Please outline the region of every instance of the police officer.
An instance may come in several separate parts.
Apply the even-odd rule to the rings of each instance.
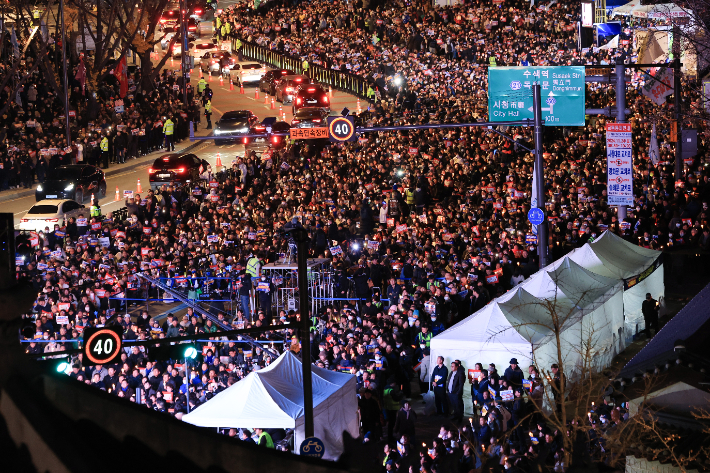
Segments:
[[[40,25],[40,21],[41,15],[40,11],[36,6],[33,11],[33,26],[38,26]]]
[[[101,158],[102,164],[104,168],[109,168],[109,142],[108,137],[104,134],[100,142]]]
[[[93,199],[91,203],[90,210],[90,215],[92,218],[95,217],[100,217],[101,215],[101,210],[98,201],[98,199]]]
[[[165,137],[165,147],[167,151],[174,151],[175,147],[174,146],[174,123],[172,120],[172,116],[168,116],[163,126],[163,130]]]
[[[202,76],[198,82],[197,87],[198,95],[202,96],[204,91],[207,86],[207,82],[205,80]]]
[[[309,69],[309,64],[306,58],[305,57],[302,63],[303,74],[306,75],[308,75]]]
[[[207,125],[206,129],[212,129],[212,125],[211,120],[212,109],[211,100],[208,99],[205,104],[204,107],[204,112],[206,117]]]

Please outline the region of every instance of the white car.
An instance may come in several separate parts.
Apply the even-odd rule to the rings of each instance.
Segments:
[[[19,229],[30,231],[44,231],[46,226],[53,232],[55,223],[64,226],[64,220],[70,217],[76,217],[82,213],[88,218],[89,212],[84,205],[80,204],[73,200],[63,199],[46,199],[38,202],[30,208],[26,214],[21,219]]]
[[[219,46],[212,42],[204,42],[200,43],[195,43],[190,49],[190,54],[194,57],[196,61],[203,57],[206,53],[215,53],[219,51]]]
[[[229,71],[230,76],[235,84],[238,78],[242,84],[252,82],[259,82],[266,72],[265,67],[258,63],[240,63],[232,66],[232,67]]]

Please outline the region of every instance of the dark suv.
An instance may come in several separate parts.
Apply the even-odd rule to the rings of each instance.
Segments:
[[[258,87],[260,91],[269,93],[271,95],[275,95],[275,89],[276,85],[280,80],[283,76],[290,75],[294,75],[295,72],[285,69],[277,69],[275,70],[267,71],[265,75],[260,79]]]
[[[84,164],[77,164],[73,165],[62,165],[49,172],[44,182],[37,187],[35,193],[36,201],[47,199],[72,199],[80,203],[93,194],[97,197],[105,197],[106,193],[106,182],[104,172],[95,166]]]
[[[172,182],[181,184],[194,182],[198,180],[200,174],[206,170],[209,164],[204,160],[193,154],[167,154],[157,159],[149,169],[149,180],[151,188],[155,189]]]
[[[300,108],[309,107],[315,107],[322,108],[326,110],[330,110],[330,103],[328,94],[321,85],[315,84],[305,84],[297,87],[293,104],[292,111],[294,115]]]

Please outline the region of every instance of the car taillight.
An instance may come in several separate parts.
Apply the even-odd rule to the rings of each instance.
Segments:
[[[303,80],[299,78],[300,79],[295,79],[295,82],[300,82]]]
[[[321,121],[321,119],[313,119],[312,121],[316,123],[320,123]]]
[[[293,88],[291,87],[286,87],[286,92],[292,92],[293,90]]]
[[[149,168],[148,171],[149,174],[152,174],[156,172],[156,170],[152,168]]]
[[[178,174],[182,174],[186,172],[186,168],[182,167],[177,169]]]
[[[276,144],[279,142],[279,138],[281,137],[278,136],[274,136],[272,137],[272,141],[275,145]]]
[[[249,139],[245,137],[244,139],[243,137],[243,144],[246,144],[244,145],[248,144],[249,140]]]
[[[302,103],[302,99],[301,98],[297,98],[296,103],[298,105],[300,105]]]
[[[189,30],[193,31],[197,29],[196,28],[195,26],[189,26],[188,29]]]
[[[199,15],[202,14],[202,10],[200,9],[196,9],[195,12],[195,14]]]
[[[160,23],[164,23],[168,20],[162,18],[160,19]]]
[[[56,218],[49,218],[44,220],[47,222],[58,222],[58,219]]]
[[[323,103],[328,103],[329,101],[328,97],[324,95],[322,99]]]
[[[310,92],[315,92],[315,88],[308,88],[307,91]]]
[[[29,222],[29,219],[24,218],[20,220],[22,221],[20,222],[24,223]]]
[[[293,119],[291,123],[292,125],[297,124],[301,121],[300,120],[294,119]]]

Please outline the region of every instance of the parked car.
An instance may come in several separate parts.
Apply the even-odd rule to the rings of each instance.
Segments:
[[[318,107],[326,110],[330,110],[330,103],[328,94],[322,86],[318,84],[304,84],[297,88],[293,102],[292,111],[294,115],[300,108],[307,107]]]
[[[239,138],[239,135],[248,134],[250,128],[258,122],[258,118],[251,111],[245,110],[236,110],[226,112],[221,116],[219,120],[215,122],[214,135],[222,137],[227,139],[216,139],[215,144],[219,145],[224,144],[234,139]]]
[[[69,217],[76,217],[83,212],[86,217],[89,216],[85,206],[73,200],[65,199],[45,199],[34,204],[20,220],[20,230],[40,232],[45,230],[48,226],[50,231],[54,230],[54,225],[58,224],[62,227],[65,219]]]
[[[279,150],[285,147],[288,140],[288,136],[273,135],[261,137],[244,139],[245,149],[245,156],[253,151],[258,155],[262,155],[267,149]],[[267,127],[264,123],[253,126],[250,130],[250,134],[267,133],[268,130],[271,133],[288,133],[291,127],[287,122],[281,121],[277,121],[270,125],[267,131]]]
[[[259,89],[260,91],[269,93],[271,95],[275,95],[275,89],[276,85],[280,80],[283,76],[290,75],[295,75],[295,72],[285,69],[277,69],[275,70],[267,71],[262,77],[259,81]]]
[[[80,203],[93,194],[99,197],[105,197],[106,193],[106,182],[104,172],[95,166],[84,164],[78,164],[74,165],[62,165],[49,172],[44,182],[37,186],[35,193],[36,202],[46,199],[73,199]]]
[[[176,183],[183,184],[197,181],[199,177],[209,165],[206,161],[193,154],[182,154],[175,153],[164,155],[154,161],[153,165],[148,169],[150,186],[154,189],[158,188],[164,184]]]
[[[276,87],[275,96],[276,100],[284,103],[285,104],[290,103],[295,95],[296,89],[299,86],[303,84],[309,84],[313,82],[309,77],[302,75],[288,75],[282,77]]]
[[[327,126],[327,119],[329,115],[329,111],[316,107],[306,107],[298,110],[294,115],[294,117],[291,122],[291,128],[308,128],[323,127]]]

